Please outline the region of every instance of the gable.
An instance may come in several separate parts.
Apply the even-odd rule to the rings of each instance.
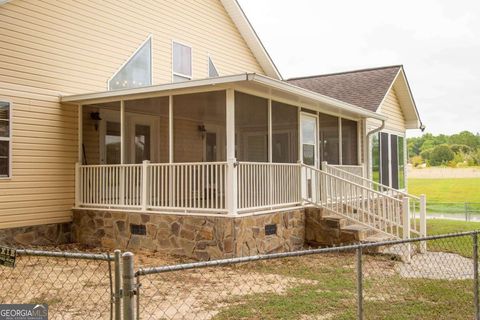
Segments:
[[[403,112],[394,87],[391,87],[385,97],[385,98],[378,109],[377,112],[387,117],[385,124],[385,128],[391,130],[402,132],[406,131],[405,118]]]

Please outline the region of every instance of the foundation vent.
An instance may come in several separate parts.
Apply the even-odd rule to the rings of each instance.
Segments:
[[[269,225],[265,225],[265,235],[276,235],[277,231],[277,225],[275,224],[267,224]]]
[[[131,234],[136,235],[146,235],[146,227],[145,225],[131,224],[130,225],[130,230]]]

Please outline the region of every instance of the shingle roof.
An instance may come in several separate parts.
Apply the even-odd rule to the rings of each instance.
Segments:
[[[376,68],[359,70],[330,74],[312,76],[288,79],[287,81],[292,84],[345,102],[364,108],[371,111],[376,111],[390,87],[398,72],[402,67],[401,65]]]

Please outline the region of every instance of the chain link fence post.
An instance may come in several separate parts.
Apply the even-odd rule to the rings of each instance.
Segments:
[[[356,250],[356,261],[357,283],[357,314],[358,320],[363,320],[363,278],[362,257],[362,247],[358,247]]]
[[[123,300],[123,320],[134,320],[135,312],[135,285],[134,262],[134,257],[133,253],[129,252],[125,252],[122,256],[123,268],[123,272],[122,276],[123,284],[122,296]]]
[[[117,249],[117,250],[114,251],[114,300],[115,310],[114,317],[115,315],[115,320],[121,320],[121,298],[122,294],[121,289],[121,251]]]
[[[474,271],[473,269],[474,281],[474,301],[475,315],[475,319],[480,320],[479,298],[479,288],[478,267],[478,233],[473,233],[472,235],[473,249],[473,265]]]

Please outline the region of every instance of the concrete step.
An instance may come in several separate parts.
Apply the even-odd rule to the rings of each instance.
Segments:
[[[349,240],[353,242],[360,242],[367,238],[370,234],[372,231],[372,229],[362,225],[356,224],[352,224],[341,228],[340,227],[341,237],[342,239]]]

